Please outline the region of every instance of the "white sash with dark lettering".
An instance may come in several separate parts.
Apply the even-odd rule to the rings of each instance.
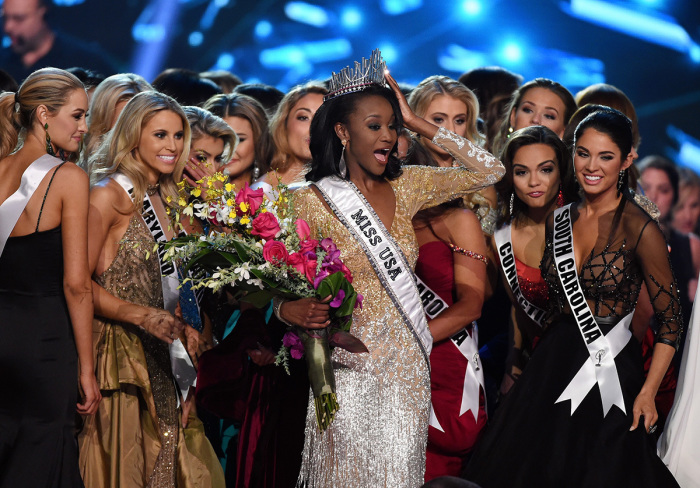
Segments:
[[[559,278],[582,337],[590,354],[575,376],[555,403],[571,400],[571,411],[572,415],[596,383],[599,385],[604,417],[615,404],[626,413],[619,377],[614,359],[630,340],[631,336],[629,329],[633,313],[626,316],[606,335],[602,333],[580,287],[573,246],[573,233],[570,209],[571,204],[554,211],[554,258]]]
[[[176,338],[169,347],[173,374],[184,400],[186,399],[191,386],[196,386],[196,371],[182,342]],[[179,299],[179,283],[177,270],[174,263],[164,259],[165,251],[164,246],[158,246],[158,256],[161,272],[162,291],[164,302],[164,308],[171,313],[175,312]],[[166,242],[167,238],[153,206],[149,196],[145,193],[141,216],[156,242],[161,243]],[[133,185],[128,177],[121,173],[115,173],[111,178],[121,186],[133,200]]]
[[[32,196],[41,182],[50,170],[62,162],[61,160],[49,155],[44,155],[29,165],[22,175],[19,188],[0,205],[0,255],[1,255],[8,239],[18,220]]]
[[[459,416],[463,415],[466,411],[471,411],[474,416],[475,422],[478,418],[479,408],[480,388],[486,388],[483,373],[479,365],[478,342],[478,332],[477,323],[473,321],[471,336],[467,328],[461,329],[451,337],[451,342],[468,361],[464,379],[462,397]],[[419,291],[426,315],[431,319],[435,317],[442,311],[448,307],[447,303],[416,275],[416,283]],[[438,421],[431,402],[431,408],[429,425],[443,432],[443,428]]]
[[[368,259],[407,327],[412,331],[420,346],[429,368],[429,357],[432,347],[432,339],[415,281],[413,272],[400,248],[354,184],[336,177],[325,177],[315,184],[330,207],[338,218],[348,229],[361,245]]]
[[[514,298],[516,302],[530,319],[542,328],[546,313],[544,310],[534,305],[525,298],[519,284],[516,265],[512,247],[511,224],[506,224],[494,233],[494,237],[500,258],[501,266]]]

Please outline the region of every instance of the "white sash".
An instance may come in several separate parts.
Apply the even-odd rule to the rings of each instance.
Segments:
[[[196,386],[196,371],[185,347],[177,337],[169,346],[173,374],[183,398],[186,399],[191,386]],[[164,260],[165,250],[164,246],[158,246],[158,255],[161,272],[162,291],[164,302],[164,308],[171,313],[175,312],[179,298],[179,283],[177,269],[174,262]],[[145,193],[141,216],[156,242],[159,243],[167,241],[163,227],[155,211],[149,196]],[[116,173],[110,177],[121,186],[133,200],[133,185],[128,177],[121,173]]]
[[[533,304],[526,299],[523,294],[519,284],[516,265],[512,247],[511,224],[506,224],[494,233],[494,237],[500,258],[501,266],[514,298],[516,302],[530,319],[542,328],[544,323],[546,312]]]
[[[626,414],[621,387],[614,359],[630,340],[631,336],[629,329],[633,313],[629,314],[616,324],[607,336],[602,333],[580,287],[573,246],[573,233],[570,209],[571,205],[554,210],[554,258],[559,278],[582,337],[589,353],[589,357],[555,403],[571,400],[571,411],[572,415],[595,384],[599,385],[604,417],[615,404]]]
[[[432,347],[432,339],[414,278],[414,274],[401,250],[378,217],[354,184],[336,177],[325,177],[315,184],[330,207],[338,218],[342,222],[361,245],[367,257],[405,324],[415,336],[429,368],[429,357]]]
[[[474,416],[475,422],[478,418],[479,408],[480,387],[485,389],[485,383],[483,373],[479,365],[478,342],[478,333],[477,322],[473,322],[471,335],[466,327],[451,336],[451,342],[468,361],[464,379],[462,397],[459,416],[470,410]],[[416,275],[416,282],[426,314],[431,319],[449,306],[445,301]],[[439,430],[445,432],[436,416],[431,401],[430,425]]]
[[[0,205],[0,255],[1,255],[8,239],[18,220],[35,191],[48,172],[63,161],[47,154],[39,158],[29,165],[22,175],[19,188]]]

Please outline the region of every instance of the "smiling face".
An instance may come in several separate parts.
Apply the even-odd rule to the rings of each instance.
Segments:
[[[553,148],[545,144],[532,144],[518,148],[513,157],[513,187],[516,197],[530,208],[545,208],[552,204],[558,193],[560,181],[560,175],[555,152]]]
[[[424,118],[437,126],[444,127],[450,131],[462,137],[466,135],[467,107],[463,101],[448,95],[437,95],[431,102],[427,108]],[[441,166],[450,166],[453,158],[445,151],[431,142],[429,142],[426,146]]]
[[[81,141],[83,136],[87,131],[86,117],[88,108],[88,99],[85,90],[81,89],[74,89],[66,100],[66,103],[54,114],[47,114],[45,119],[49,126],[48,131],[52,144],[58,148],[68,152],[76,152],[80,147]]]
[[[172,173],[183,150],[184,142],[184,127],[182,118],[175,112],[168,110],[160,110],[142,128],[138,145],[134,152],[134,157],[143,164],[149,183],[153,184],[157,182],[161,174],[168,174]]]
[[[643,170],[640,176],[640,184],[645,194],[652,202],[656,204],[660,213],[660,220],[664,220],[669,214],[673,206],[674,192],[672,184],[667,173],[663,170],[655,168],[648,168]]]
[[[292,158],[304,163],[310,161],[312,157],[309,147],[310,138],[309,134],[310,124],[314,115],[323,102],[323,95],[314,93],[309,93],[300,99],[292,108],[286,121],[287,139]]]
[[[559,96],[549,89],[541,87],[533,87],[526,91],[517,107],[511,114],[510,119],[510,123],[513,130],[518,130],[528,126],[541,125],[547,127],[557,134],[560,138],[563,136],[566,125],[565,114],[566,106]]]
[[[336,123],[336,133],[341,140],[348,140],[345,151],[345,160],[351,177],[365,173],[377,178],[384,174],[389,159],[389,154],[396,144],[398,136],[394,113],[391,105],[385,98],[375,95],[360,97],[355,103],[354,110],[349,116],[347,124]]]
[[[576,142],[574,157],[574,166],[577,180],[588,198],[597,197],[605,195],[616,195],[619,172],[629,167],[633,163],[632,154],[623,156],[620,149],[607,134],[598,131],[587,127]]]
[[[224,141],[207,134],[205,134],[196,139],[192,139],[190,149],[190,157],[197,156],[198,160],[206,166],[215,168],[218,170],[221,166],[224,147]]]
[[[223,118],[229,126],[235,131],[239,139],[239,142],[231,159],[224,167],[228,172],[231,178],[235,178],[247,171],[252,171],[252,167],[255,160],[255,142],[253,130],[249,121],[243,117],[233,116]]]

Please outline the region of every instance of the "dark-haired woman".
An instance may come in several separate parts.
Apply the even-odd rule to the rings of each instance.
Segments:
[[[626,171],[633,162],[631,125],[629,119],[612,109],[592,113],[579,124],[575,134],[574,170],[583,195],[582,203],[557,208],[546,224],[546,244],[541,268],[549,293],[548,326],[519,380],[501,406],[470,463],[465,476],[485,487],[524,487],[679,486],[656,454],[654,438],[647,433],[654,428],[658,417],[653,399],[678,345],[682,327],[679,300],[664,238],[654,220],[633,202],[627,187]],[[632,337],[629,326],[642,282],[646,283],[660,324],[650,373],[644,378],[639,343]]]
[[[494,235],[493,247],[496,251],[502,280],[513,304],[510,332],[510,348],[505,375],[500,390],[503,395],[508,391],[521,372],[538,339],[544,331],[545,311],[548,299],[547,286],[541,275],[539,265],[545,248],[545,223],[548,215],[555,209],[573,201],[577,198],[574,176],[571,167],[571,158],[564,144],[556,134],[545,126],[530,126],[514,132],[509,139],[502,156],[502,161],[506,169],[506,176],[496,185],[502,202],[506,202],[506,209],[499,222],[499,228]]]
[[[340,410],[326,432],[318,432],[312,401],[307,419],[306,436],[299,485],[314,487],[419,486],[423,483],[430,404],[429,356],[432,340],[412,276],[417,250],[411,219],[418,211],[494,183],[502,176],[502,166],[493,156],[467,140],[414,115],[393,78],[386,76],[393,90],[374,84],[348,94],[331,92],[313,119],[311,133],[312,168],[306,178],[315,185],[294,192],[295,210],[309,223],[314,235],[333,238],[353,276],[355,289],[364,296],[363,309],[355,314],[351,330],[368,348],[368,353],[352,354],[337,348],[332,355]],[[452,168],[403,167],[393,154],[401,124],[441,146],[460,162],[461,166]],[[278,307],[281,318],[296,325],[313,328],[328,326],[328,304],[287,302]]]

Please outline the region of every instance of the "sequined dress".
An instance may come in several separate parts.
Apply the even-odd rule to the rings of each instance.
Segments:
[[[551,216],[547,226],[545,251],[540,269],[549,288],[548,326],[518,381],[500,407],[478,446],[464,475],[484,488],[551,487],[673,487],[678,486],[657,455],[653,437],[642,427],[629,432],[633,418],[632,407],[644,381],[640,344],[632,337],[614,359],[624,400],[625,412],[614,405],[604,417],[599,386],[594,385],[572,414],[570,400],[555,403],[589,356],[561,286],[553,258],[552,221]],[[660,328],[655,340],[677,347],[682,321],[678,295],[664,238],[657,224],[636,203],[623,199],[620,207],[601,218],[597,243],[579,266],[579,284],[601,330],[606,335],[619,320],[634,309],[642,283],[646,284]],[[571,218],[575,229],[578,212],[574,207]]]
[[[334,350],[333,355],[339,410],[329,429],[321,434],[317,427],[312,401],[308,410],[301,470],[298,485],[313,488],[419,487],[423,484],[430,403],[430,377],[427,362],[414,335],[405,325],[359,244],[336,218],[324,208],[318,196],[309,187],[295,191],[294,202],[298,216],[309,223],[314,238],[321,236],[333,238],[341,252],[341,257],[353,274],[355,289],[364,296],[363,309],[355,313],[351,333],[364,342],[370,352],[353,354],[341,349]],[[421,209],[433,206],[496,182],[503,174],[503,166],[489,153],[443,129],[439,131],[433,141],[448,151],[467,168],[433,168],[422,166],[405,166],[403,175],[391,182],[396,198],[395,216],[389,231],[413,267],[417,257],[417,245],[411,219]]]
[[[93,340],[96,351],[96,376],[103,398],[96,415],[87,419],[79,438],[81,473],[87,487],[198,487],[223,486],[223,472],[199,420],[191,415],[186,429],[180,428],[178,404],[172,375],[168,345],[134,325],[109,321],[96,317],[93,324]],[[96,281],[110,293],[126,301],[144,306],[163,308],[160,264],[153,253],[154,239],[141,217],[134,213],[120,242],[116,257]]]

